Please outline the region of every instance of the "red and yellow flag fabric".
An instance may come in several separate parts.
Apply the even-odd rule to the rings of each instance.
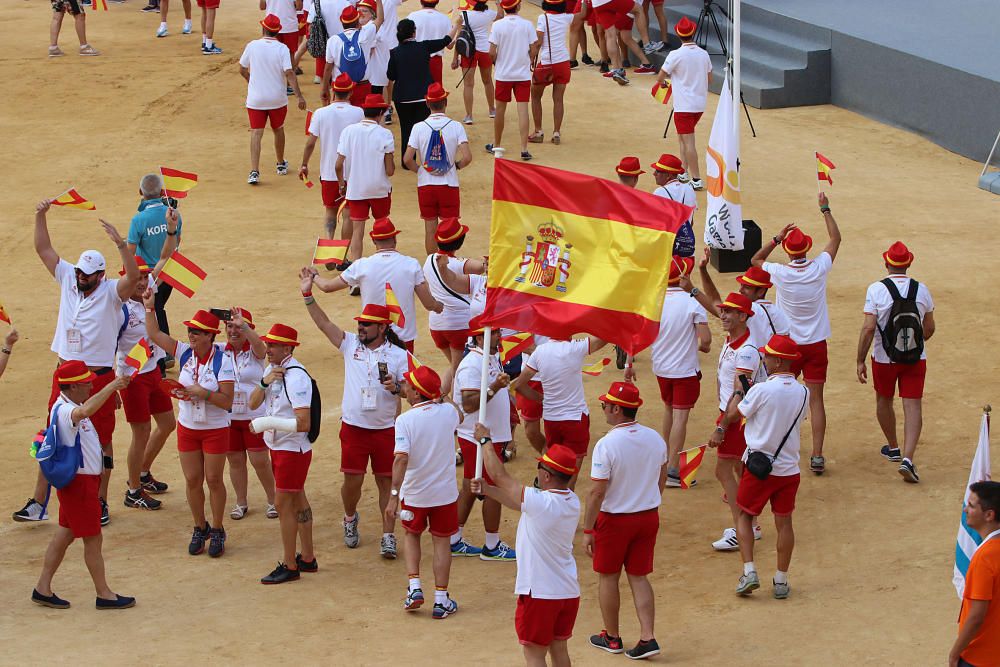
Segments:
[[[652,97],[661,104],[665,105],[669,103],[672,93],[672,85],[670,79],[666,79],[662,87],[658,82],[654,82],[651,92]]]
[[[161,269],[160,278],[190,299],[200,287],[208,274],[189,259],[182,255],[179,251],[175,251]]]
[[[310,189],[314,187],[314,183],[310,180],[304,176],[300,175],[300,180],[302,180],[307,189]]]
[[[135,375],[142,369],[152,356],[152,352],[148,343],[145,338],[141,338],[138,342],[129,352],[124,361],[126,365],[133,369],[131,375]]]
[[[313,265],[324,265],[330,263],[342,263],[345,259],[350,244],[350,240],[321,239],[317,239],[317,245],[314,252]]]
[[[832,170],[836,168],[834,164],[828,158],[817,152],[815,154],[817,160],[818,178],[819,181],[826,181],[832,185]]]
[[[581,373],[592,376],[599,376],[610,362],[610,358],[604,358],[591,364],[583,366]]]
[[[535,344],[534,335],[526,332],[520,332],[500,338],[500,359],[502,364],[506,364],[523,351]]]
[[[389,282],[385,284],[385,304],[389,313],[389,317],[393,324],[400,328],[405,327],[405,317],[400,304]]]
[[[411,352],[407,351],[408,363],[408,372],[412,373],[419,367],[423,366]]]
[[[0,303],[0,321],[8,324],[12,324],[11,318],[5,309],[2,303]]]
[[[698,470],[702,464],[707,446],[703,445],[689,450],[681,451],[679,459],[679,475],[682,489],[690,488]]]
[[[313,111],[307,109],[305,120],[305,135],[308,136],[309,134],[309,129],[313,115]]]
[[[691,207],[592,176],[503,159],[495,161],[493,201],[486,304],[482,324],[566,339],[582,331],[615,344],[634,355],[656,340],[670,263],[662,259],[671,255],[676,229],[691,216]]]
[[[166,196],[179,199],[187,197],[187,193],[198,184],[198,178],[197,174],[160,166],[160,169],[163,180],[163,185]]]
[[[83,210],[96,210],[96,206],[90,201],[84,197],[74,188],[71,188],[52,200],[52,205],[59,206],[66,206]]]
[[[108,11],[107,0],[93,0],[91,4],[91,10],[95,12],[100,11]]]

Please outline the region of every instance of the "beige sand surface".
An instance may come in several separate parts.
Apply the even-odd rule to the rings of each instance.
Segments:
[[[223,2],[217,37],[224,56],[201,57],[195,36],[180,36],[180,2],[172,13],[170,38],[153,39],[157,17],[139,13],[135,0],[88,19],[91,42],[105,55],[79,59],[69,23],[61,39],[67,58],[45,58],[48,1],[11,0],[5,8],[0,72],[6,87],[0,125],[7,151],[0,172],[0,297],[23,334],[0,386],[0,442],[6,462],[0,475],[0,506],[6,514],[19,508],[33,486],[36,467],[26,454],[30,437],[42,422],[53,356],[48,349],[56,319],[57,290],[31,249],[34,202],[74,185],[124,232],[135,209],[137,180],[162,164],[199,173],[201,183],[184,204],[186,253],[210,273],[195,300],[174,295],[168,309],[175,324],[197,308],[238,303],[253,309],[258,323],[287,322],[302,331],[301,359],[320,379],[326,410],[309,482],[321,571],[291,585],[265,589],[257,583],[280,555],[278,525],[262,517],[263,494],[252,486],[250,517],[226,525],[230,537],[224,559],[190,558],[185,550],[191,527],[172,438],[156,466],[156,475],[173,485],[156,514],[125,510],[121,503],[128,427],[120,420],[115,441],[119,464],[112,482],[112,524],[104,532],[109,578],[115,589],[140,600],[134,611],[97,617],[79,545],[72,547],[54,587],[75,606],[63,612],[38,609],[28,601],[54,521],[34,526],[0,521],[0,636],[6,637],[3,664],[57,662],[177,664],[206,660],[246,664],[426,664],[440,660],[507,666],[521,661],[512,624],[514,565],[456,559],[450,589],[462,612],[442,624],[432,624],[428,610],[409,616],[400,609],[406,583],[404,564],[378,559],[375,497],[368,485],[362,503],[362,546],[351,552],[341,544],[337,427],[343,362],[309,322],[297,294],[296,270],[308,260],[323,217],[319,195],[292,177],[275,177],[266,136],[262,184],[248,188],[247,124],[237,60],[244,43],[258,34],[256,2]],[[752,112],[759,138],[745,137],[743,155],[744,212],[769,234],[796,220],[822,244],[822,220],[816,211],[813,150],[821,150],[838,165],[830,198],[845,239],[829,285],[832,334],[826,476],[804,477],[799,496],[791,600],[773,601],[767,586],[750,600],[732,593],[740,570],[738,555],[714,553],[709,545],[730,522],[708,457],[697,489],[665,493],[654,581],[658,607],[657,637],[669,662],[706,665],[933,664],[943,662],[955,632],[958,602],[950,582],[956,525],[982,404],[995,399],[995,361],[987,346],[998,323],[988,290],[998,274],[988,237],[1000,211],[1000,201],[974,187],[978,166],[910,134],[831,106]],[[907,486],[877,452],[882,440],[874,418],[872,390],[855,382],[853,361],[865,287],[883,274],[879,253],[899,238],[917,255],[913,273],[931,287],[937,304],[938,335],[931,341],[924,430],[917,461],[924,482]],[[661,141],[663,111],[648,98],[649,76],[622,90],[586,67],[574,72],[562,145],[534,147],[537,162],[609,178],[623,154],[639,154],[644,164],[677,147],[675,137]],[[472,226],[467,254],[486,252],[491,162],[480,147],[492,139],[481,91],[477,90],[477,123],[469,129],[475,162],[462,174],[464,221]],[[49,224],[56,249],[71,260],[89,246],[115,257],[92,212],[52,210]],[[622,662],[587,647],[587,635],[601,629],[594,573],[578,547],[583,600],[570,650],[578,664]],[[401,250],[422,255],[413,175],[400,172],[395,178],[393,220],[404,229]],[[713,353],[703,356],[703,397],[692,415],[689,446],[703,441],[711,428],[719,327],[713,323]],[[647,404],[640,421],[656,427],[661,414],[646,356],[638,366]],[[765,581],[773,569],[774,529],[767,514],[756,558]],[[349,324],[359,301],[342,294],[319,299],[340,324]],[[289,112],[288,160],[299,164],[304,113]],[[529,483],[534,469],[524,441],[512,471]],[[585,380],[592,407],[615,373]],[[437,366],[421,312],[418,355]],[[622,630],[629,643],[639,630],[625,593]],[[513,541],[517,516],[506,511],[502,536]],[[319,90],[303,77],[310,105],[318,104]],[[481,540],[481,520],[474,518],[467,533]],[[700,138],[703,147],[712,118],[705,118]],[[594,420],[593,441],[608,429]],[[460,116],[460,97],[454,94],[453,115]]]

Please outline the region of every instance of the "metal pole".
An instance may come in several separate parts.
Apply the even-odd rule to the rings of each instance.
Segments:
[[[488,396],[489,369],[491,342],[491,327],[484,327],[483,338],[483,357],[480,389],[479,404],[478,423],[486,424],[486,412]],[[483,465],[484,463],[482,446],[478,446],[476,452],[475,473],[474,477],[481,480],[483,476]]]

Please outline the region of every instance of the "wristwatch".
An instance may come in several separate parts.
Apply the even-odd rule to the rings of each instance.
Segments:
[[[487,390],[487,397],[491,399],[492,398],[494,397],[496,392],[491,388]]]
[[[491,438],[487,436],[479,439],[479,444],[481,445],[485,445],[493,441],[492,440]]]
[[[696,287],[692,287],[692,289],[689,293],[691,297],[696,297],[700,290]]]
[[[391,489],[390,494],[393,497],[398,497],[399,495],[399,490],[397,489]]]
[[[725,433],[726,429],[724,429],[721,425],[717,425],[715,431],[718,433]]]

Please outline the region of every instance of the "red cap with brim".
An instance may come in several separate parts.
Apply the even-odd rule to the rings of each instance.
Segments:
[[[217,334],[220,333],[219,325],[220,321],[218,317],[209,312],[199,309],[191,319],[183,322],[186,327],[203,331],[209,333]]]
[[[736,278],[738,283],[751,287],[764,288],[768,288],[772,287],[771,277],[769,273],[761,268],[756,266],[751,266],[744,274]]]
[[[300,344],[297,339],[297,330],[285,324],[275,323],[265,335],[261,336],[261,340],[266,343],[296,347]]]
[[[440,378],[436,372],[428,366],[422,365],[411,371],[405,372],[403,376],[405,381],[407,382],[422,395],[430,399],[435,399],[441,396],[441,382]]]
[[[624,157],[616,167],[616,172],[620,175],[633,176],[637,176],[646,172],[641,169],[639,158],[630,156],[628,157]]]
[[[915,256],[908,249],[906,245],[899,241],[897,241],[882,255],[885,263],[892,267],[901,268],[907,268],[912,262]]]
[[[600,396],[598,400],[629,408],[637,408],[641,406],[643,402],[639,394],[639,388],[634,384],[620,381],[612,383],[607,393]]]
[[[268,14],[264,19],[259,22],[262,27],[270,32],[280,32],[282,26],[280,18],[273,14]]]
[[[745,314],[750,318],[754,315],[751,302],[748,298],[737,292],[734,292],[729,294],[723,302],[719,306],[719,308],[726,309],[736,310]]]
[[[354,82],[346,72],[343,72],[337,76],[333,83],[332,87],[334,91],[343,92],[352,91],[355,85]]]
[[[65,362],[58,367],[56,373],[56,383],[59,385],[65,385],[91,383],[96,379],[96,375],[90,370],[84,362],[77,360]]]
[[[147,262],[140,256],[136,255],[134,258],[138,268],[140,272],[140,274],[145,275],[151,273],[151,270]],[[124,266],[120,269],[119,275],[124,276],[126,272]]]
[[[576,454],[569,448],[564,445],[558,444],[552,444],[542,456],[535,459],[544,466],[569,476],[576,474],[578,470],[576,463]]]
[[[674,255],[671,260],[671,264],[669,272],[668,284],[678,284],[682,275],[687,276],[692,272],[694,265],[694,257],[685,257]]]
[[[798,346],[792,339],[787,336],[779,335],[773,335],[767,344],[759,349],[762,354],[785,359],[794,360],[800,359],[802,355],[798,348]]]
[[[353,319],[359,322],[365,322],[381,324],[389,324],[391,321],[389,315],[389,311],[386,306],[372,303],[365,306],[361,314]]]
[[[800,229],[795,228],[786,236],[782,243],[782,247],[788,255],[793,255],[806,254],[812,247],[812,241],[811,237],[805,234]]]
[[[697,29],[697,24],[685,16],[675,24],[675,33],[682,38],[687,38],[692,36]]]
[[[468,233],[469,227],[460,223],[458,218],[443,218],[437,228],[435,238],[437,243],[441,244],[454,242]]]

